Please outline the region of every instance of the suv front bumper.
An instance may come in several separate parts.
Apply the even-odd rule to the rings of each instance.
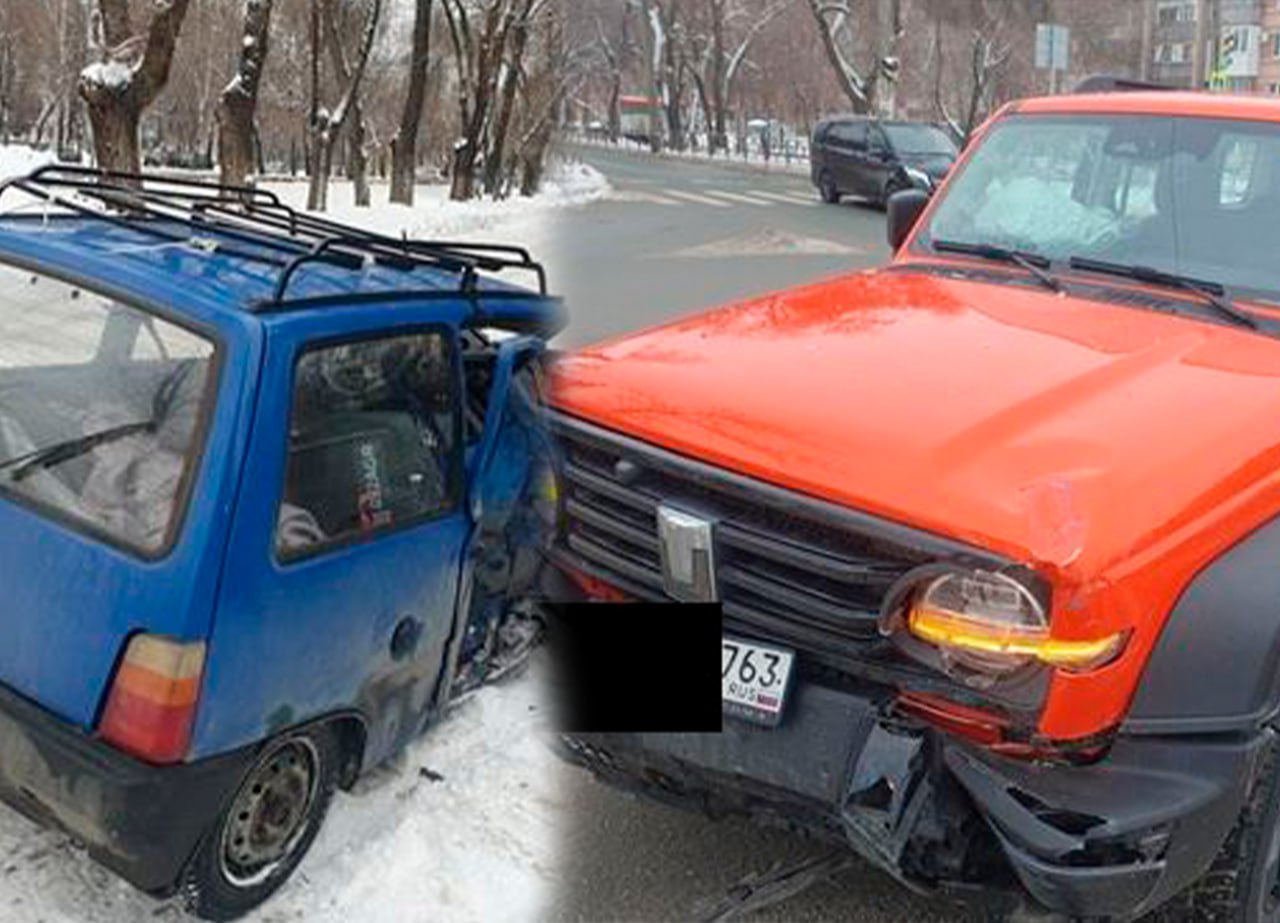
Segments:
[[[1270,731],[1228,740],[1120,737],[1101,761],[1088,765],[1044,765],[995,756],[923,726],[886,717],[884,706],[854,692],[805,681],[794,686],[783,723],[770,730],[727,718],[721,734],[615,734],[566,736],[564,755],[613,784],[714,815],[740,814],[840,839],[909,886],[924,889],[960,883],[999,887],[1017,882],[1045,908],[1074,916],[1134,918],[1162,903],[1205,872],[1240,814],[1262,752],[1272,743]]]
[[[84,845],[93,857],[142,890],[155,894],[171,893],[200,840],[233,794],[254,756],[252,748],[196,763],[157,768],[139,762],[99,742],[0,685],[0,798],[38,823],[62,829]]]

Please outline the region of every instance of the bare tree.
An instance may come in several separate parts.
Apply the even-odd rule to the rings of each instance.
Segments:
[[[486,0],[475,6],[465,0],[443,0],[458,77],[458,108],[461,132],[454,146],[451,168],[451,198],[460,202],[473,198],[476,190],[476,169],[480,160],[484,136],[491,117],[496,87],[505,50],[507,31],[512,21],[512,0]]]
[[[516,93],[523,75],[524,56],[537,7],[541,5],[541,0],[515,0],[512,10],[512,19],[506,33],[509,38],[500,80],[501,84],[497,99],[497,108],[490,136],[490,144],[485,156],[484,173],[485,192],[492,197],[499,197],[504,193],[505,153],[516,103]]]
[[[349,114],[345,123],[347,138],[347,174],[353,184],[353,202],[358,207],[369,207],[371,203],[371,193],[368,180],[368,160],[365,146],[368,130],[361,101],[360,83],[362,79],[354,73],[348,59],[342,35],[334,9],[330,4],[324,23],[327,42],[332,58],[334,69],[342,85],[353,87]],[[376,18],[369,23],[376,31]]]
[[[269,48],[268,36],[273,0],[245,0],[243,10],[243,35],[236,74],[220,95],[218,109],[220,182],[227,186],[243,186],[254,167],[254,123],[260,86]]]
[[[665,55],[666,38],[665,23],[657,0],[640,0],[643,23],[642,33],[644,37],[643,48],[644,53],[645,81],[649,96],[665,105],[666,97],[663,62]],[[656,153],[663,148],[663,129],[658,108],[650,104],[648,133],[651,149]]]
[[[93,38],[100,60],[84,69],[80,74],[79,91],[86,104],[91,125],[96,160],[100,167],[137,173],[141,167],[138,131],[141,114],[161,92],[168,79],[178,35],[190,0],[155,0],[146,34],[135,34],[131,25],[128,0],[99,0],[93,22]]]
[[[322,46],[329,44],[335,46],[334,57],[346,57],[337,38],[331,0],[312,0],[310,28],[311,56],[311,110],[308,122],[308,134],[311,162],[308,209],[322,211],[327,208],[328,183],[332,172],[333,155],[339,132],[349,117],[369,60],[381,10],[381,0],[369,0],[369,8],[354,66],[339,77],[341,91],[338,104],[331,110],[322,106],[320,81]]]
[[[932,10],[933,26],[926,70],[932,75],[932,102],[936,116],[943,121],[960,144],[965,144],[974,130],[996,106],[996,87],[1012,63],[1014,42],[1009,38],[1032,24],[1027,12],[1017,0],[969,0],[962,6]]]
[[[903,34],[900,25],[900,0],[879,0],[874,11],[870,9],[870,0],[807,0],[820,35],[826,56],[843,92],[856,112],[878,112],[883,83],[892,83],[897,65],[896,45]],[[871,48],[864,64],[855,61],[856,47],[860,38]],[[876,26],[875,37],[867,41],[868,37],[857,35],[859,27]],[[884,93],[891,99],[891,92]]]
[[[617,39],[611,38],[600,15],[593,17],[599,50],[604,59],[609,88],[607,130],[610,141],[617,143],[621,133],[621,101],[623,81],[632,53],[629,25],[630,4],[619,4],[621,20]]]
[[[762,7],[748,5],[730,0],[708,0],[710,40],[706,57],[705,75],[699,74],[709,130],[709,150],[713,153],[727,148],[727,116],[729,102],[736,82],[753,44],[766,27],[788,8],[791,0],[771,0]],[[739,26],[737,36],[729,34]]]
[[[391,140],[392,159],[390,201],[412,206],[414,200],[417,154],[417,140],[421,122],[430,60],[430,46],[433,0],[416,0],[411,56],[404,103],[397,131]]]

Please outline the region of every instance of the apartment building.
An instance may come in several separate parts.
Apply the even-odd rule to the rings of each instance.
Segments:
[[[1280,96],[1280,0],[1262,0],[1262,12],[1261,27],[1262,41],[1260,51],[1258,85],[1258,89],[1271,95]]]
[[[1150,5],[1151,57],[1149,72],[1153,80],[1175,86],[1204,86],[1230,92],[1274,91],[1280,80],[1280,16],[1280,0],[1155,0]],[[1197,36],[1204,42],[1202,55],[1196,55]]]

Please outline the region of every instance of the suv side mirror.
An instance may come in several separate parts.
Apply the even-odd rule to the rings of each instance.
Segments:
[[[919,189],[908,189],[897,192],[889,198],[886,208],[886,226],[888,243],[894,251],[898,250],[910,234],[929,201],[929,194]]]

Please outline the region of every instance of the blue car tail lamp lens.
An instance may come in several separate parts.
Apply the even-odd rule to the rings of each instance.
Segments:
[[[102,739],[120,750],[153,764],[179,763],[187,753],[205,658],[204,642],[184,643],[160,636],[143,634],[132,637],[114,678],[99,729]]]

